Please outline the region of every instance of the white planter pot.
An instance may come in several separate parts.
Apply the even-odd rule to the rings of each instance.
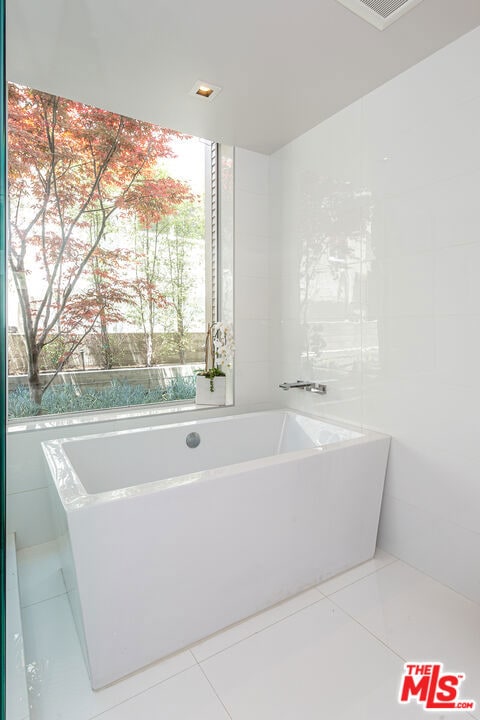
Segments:
[[[201,405],[226,405],[226,377],[218,376],[213,378],[213,393],[210,388],[210,379],[203,376],[197,376],[196,381],[196,404]]]

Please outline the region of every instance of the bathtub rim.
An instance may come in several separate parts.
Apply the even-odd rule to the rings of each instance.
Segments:
[[[182,487],[194,483],[206,482],[257,468],[265,468],[296,461],[321,454],[330,453],[369,442],[390,439],[389,435],[358,427],[348,423],[338,422],[309,413],[288,408],[280,408],[267,410],[233,414],[224,416],[164,424],[145,427],[97,433],[93,435],[53,439],[41,442],[42,450],[49,469],[49,480],[54,486],[65,511],[69,513],[85,508],[107,503],[116,502]],[[266,416],[275,414],[306,417],[323,424],[357,433],[357,437],[325,444],[319,447],[295,450],[208,469],[129,486],[115,490],[109,490],[97,493],[88,493],[63,448],[63,444],[88,440],[95,440],[107,437],[183,427],[190,428],[208,423],[224,422],[254,416]]]

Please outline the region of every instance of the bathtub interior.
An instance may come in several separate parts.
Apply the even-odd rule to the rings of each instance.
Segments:
[[[135,431],[110,433],[84,438],[71,439],[63,441],[62,448],[87,494],[94,494],[119,490],[136,485],[167,479],[296,451],[312,449],[362,437],[361,433],[295,413],[274,411],[266,413],[256,413],[204,421],[197,421]],[[198,433],[200,443],[195,447],[188,447],[186,440],[191,433]]]

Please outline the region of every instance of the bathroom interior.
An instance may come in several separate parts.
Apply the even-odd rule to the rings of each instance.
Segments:
[[[211,0],[201,2],[6,0],[6,82],[205,140],[207,164],[215,158],[216,191],[209,190],[205,241],[217,259],[207,315],[233,332],[235,349],[225,377],[207,375],[206,401],[213,386],[225,385],[225,399],[205,405],[193,399],[4,419],[6,604],[4,716],[9,720],[311,720],[480,719],[480,445],[479,441],[480,267],[480,3],[474,0],[300,0],[292,5],[265,0],[235,4]],[[1,321],[5,348],[12,335],[4,302]],[[6,356],[3,352],[2,395],[7,396]],[[2,298],[10,291],[2,273]]]

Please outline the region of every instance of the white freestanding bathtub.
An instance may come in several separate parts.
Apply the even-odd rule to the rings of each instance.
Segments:
[[[61,544],[63,570],[77,627],[89,668],[93,688],[98,688],[374,556],[378,522],[390,438],[371,432],[359,432],[287,411],[270,411],[46,442],[43,446],[52,478],[51,491]]]

